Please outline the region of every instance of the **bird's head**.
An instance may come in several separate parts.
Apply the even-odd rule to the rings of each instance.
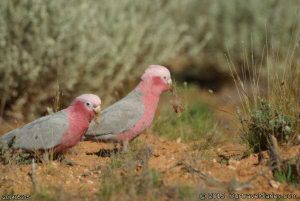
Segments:
[[[74,99],[72,103],[75,107],[79,107],[77,108],[86,112],[90,115],[91,119],[95,117],[95,121],[98,122],[99,115],[101,110],[101,100],[97,95],[91,94],[82,94]]]
[[[145,71],[141,78],[141,79],[149,85],[151,85],[151,90],[160,94],[161,93],[170,90],[171,92],[172,88],[172,81],[171,77],[170,72],[166,67],[158,65],[150,65]]]

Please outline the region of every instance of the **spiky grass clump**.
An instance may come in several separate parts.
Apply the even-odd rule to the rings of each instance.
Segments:
[[[299,161],[297,165],[297,163],[290,163],[292,162],[285,164],[285,167],[284,167],[279,170],[280,169],[275,169],[273,172],[274,178],[278,181],[282,183],[287,183],[295,185],[300,185],[300,176],[299,163],[300,165]]]
[[[299,64],[295,65],[296,61],[295,57],[296,45],[286,53],[286,61],[282,63],[278,55],[268,54],[268,48],[262,57],[267,57],[267,63],[255,61],[253,57],[249,58],[245,52],[245,63],[242,69],[242,74],[239,73],[229,57],[229,66],[242,104],[238,111],[238,115],[241,125],[242,136],[248,143],[253,150],[258,151],[258,147],[265,148],[269,143],[268,135],[274,136],[280,144],[286,144],[290,145],[298,143],[296,139],[300,131],[300,102],[299,98],[300,92],[300,75]],[[299,39],[298,34],[296,38],[295,40]]]
[[[295,57],[298,41],[299,43],[299,33],[290,41],[296,41],[296,44],[292,44],[290,49],[287,51],[284,63],[277,55],[269,54],[268,47],[266,51],[267,62],[265,66],[262,62],[258,64],[253,57],[249,60],[247,56],[245,58],[245,65],[243,69],[243,77],[248,79],[242,79],[240,75],[233,66],[229,56],[231,73],[237,88],[238,93],[242,102],[241,108],[238,112],[238,116],[240,120],[242,137],[249,146],[255,152],[259,152],[262,150],[268,150],[269,160],[274,178],[279,181],[295,184],[300,183],[300,168],[299,157],[285,159],[282,155],[280,149],[281,145],[291,146],[300,143],[299,139],[300,123],[300,102],[299,98],[300,92],[300,74],[299,63]],[[297,159],[298,162],[292,161]]]

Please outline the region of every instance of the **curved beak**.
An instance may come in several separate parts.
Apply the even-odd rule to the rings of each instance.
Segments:
[[[95,114],[95,118],[94,119],[95,123],[99,124],[100,122],[100,118],[101,106],[99,106],[93,109]]]
[[[99,114],[101,111],[101,106],[99,106],[93,109],[95,113],[95,114]]]
[[[172,93],[173,92],[173,88],[172,79],[169,79],[167,83],[168,83],[169,87],[169,89]]]

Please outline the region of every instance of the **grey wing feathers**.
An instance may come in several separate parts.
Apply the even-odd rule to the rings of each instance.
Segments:
[[[134,90],[121,100],[110,106],[101,112],[100,119],[100,123],[96,124],[92,122],[89,129],[85,135],[85,140],[93,139],[97,139],[97,137],[101,138],[107,135],[113,135],[121,133],[133,127],[139,119],[140,119],[144,112],[144,106],[142,102],[142,95],[139,91]]]
[[[1,140],[8,144],[12,144],[11,146],[14,148],[20,148],[32,150],[33,149],[47,149],[52,148],[60,143],[60,141],[65,131],[67,131],[68,125],[67,116],[66,112],[62,111],[58,112],[57,113],[40,118],[32,122],[14,130],[8,133],[1,137]]]

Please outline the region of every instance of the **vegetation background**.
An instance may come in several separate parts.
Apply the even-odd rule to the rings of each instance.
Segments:
[[[299,12],[299,0],[284,1],[272,0],[261,1],[257,0],[246,1],[232,0],[227,1],[209,0],[192,0],[180,1],[156,0],[152,1],[142,0],[125,0],[117,3],[113,1],[92,1],[74,0],[69,1],[51,0],[2,0],[0,5],[0,114],[5,117],[24,118],[32,119],[45,112],[45,106],[53,107],[57,102],[56,98],[59,92],[60,104],[55,106],[60,108],[68,103],[70,99],[76,95],[87,91],[97,93],[108,103],[112,102],[122,94],[124,83],[136,83],[141,72],[151,63],[168,65],[183,80],[209,80],[214,78],[223,79],[223,73],[229,72],[228,63],[228,54],[232,63],[241,70],[248,59],[264,68],[267,60],[279,62],[284,62],[296,46],[294,53],[298,54]],[[294,58],[292,63],[298,63]]]

